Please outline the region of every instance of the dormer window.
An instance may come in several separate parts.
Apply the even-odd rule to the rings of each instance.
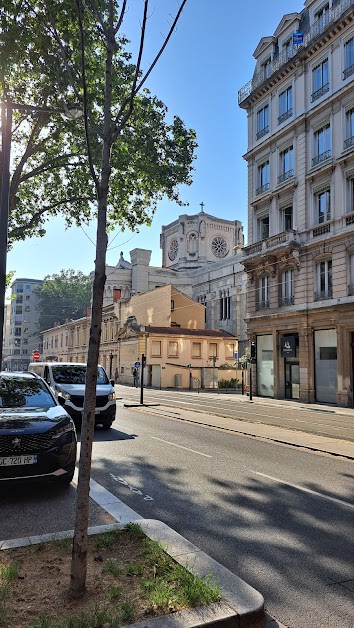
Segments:
[[[314,20],[318,27],[318,33],[322,32],[329,22],[330,13],[329,12],[330,8],[329,3],[328,1],[327,3],[321,6],[320,9],[315,12],[314,16]]]
[[[265,61],[261,63],[261,70],[263,73],[263,78],[265,79],[269,77],[271,73],[271,57],[268,57]]]

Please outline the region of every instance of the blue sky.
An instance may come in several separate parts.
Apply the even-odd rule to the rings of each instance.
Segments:
[[[247,174],[246,163],[242,157],[247,148],[247,115],[237,104],[237,92],[252,76],[254,69],[253,53],[261,37],[272,35],[284,14],[303,10],[303,3],[298,0],[274,0],[270,3],[259,0],[213,0],[188,0],[180,22],[162,57],[149,79],[147,87],[167,105],[171,118],[175,113],[182,118],[187,126],[196,129],[198,146],[192,186],[181,188],[182,199],[190,204],[184,209],[168,201],[160,202],[151,227],[142,227],[139,234],[113,232],[110,237],[111,242],[107,254],[107,263],[113,265],[118,262],[120,250],[130,262],[129,251],[135,248],[148,248],[152,250],[151,265],[161,266],[161,251],[159,247],[160,226],[170,223],[182,213],[197,213],[203,200],[206,212],[226,219],[242,221],[247,235]],[[75,227],[65,231],[63,219],[53,219],[47,226],[47,236],[16,243],[8,255],[7,270],[15,270],[15,277],[40,278],[70,268],[87,273],[94,269],[95,249],[95,224],[82,229]],[[171,18],[176,12],[177,0],[152,0],[145,57],[145,67],[153,57]],[[131,0],[127,34],[133,41],[138,23],[138,9],[142,4],[141,0]]]

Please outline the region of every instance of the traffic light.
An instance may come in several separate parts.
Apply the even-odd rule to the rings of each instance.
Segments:
[[[251,341],[250,346],[250,356],[251,360],[255,360],[256,358],[256,345],[254,341]]]

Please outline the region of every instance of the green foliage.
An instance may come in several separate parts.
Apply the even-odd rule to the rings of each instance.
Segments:
[[[91,294],[91,287],[89,277],[85,275],[80,271],[76,272],[71,269],[66,271],[62,270],[59,274],[55,274],[45,277],[42,285],[36,291],[38,296],[39,326],[40,331],[52,328],[55,323],[64,323],[66,319],[71,319],[75,320],[83,317],[87,315],[87,308],[90,304]]]
[[[226,380],[224,379],[219,381],[218,383],[218,387],[224,389],[239,388],[240,386],[239,380],[236,378],[231,378],[230,380]]]
[[[118,566],[116,560],[112,558],[108,558],[105,564],[102,569],[102,573],[107,573],[117,578],[121,577],[123,572],[121,567]]]
[[[45,234],[45,223],[53,216],[63,214],[68,225],[86,223],[96,215],[97,192],[88,163],[83,120],[63,119],[61,114],[82,101],[82,77],[80,69],[80,40],[76,4],[70,0],[31,0],[27,3],[17,0],[3,0],[0,18],[0,101],[8,96],[15,102],[57,110],[57,113],[20,111],[14,110],[13,143],[12,153],[14,157],[10,198],[9,242]],[[143,224],[150,224],[157,202],[164,196],[181,204],[177,188],[181,184],[190,184],[196,142],[194,131],[186,128],[179,116],[170,117],[164,104],[146,89],[135,95],[133,109],[128,123],[117,128],[115,121],[118,111],[129,96],[136,69],[128,50],[126,38],[117,32],[114,43],[110,127],[112,142],[107,210],[108,230],[114,225],[134,230]],[[86,4],[81,4],[85,42],[85,69],[89,107],[88,126],[93,163],[97,174],[101,167],[107,47],[106,43],[108,0],[102,0],[92,12]],[[118,3],[114,7],[116,21],[120,10]],[[102,15],[103,23],[95,18]]]

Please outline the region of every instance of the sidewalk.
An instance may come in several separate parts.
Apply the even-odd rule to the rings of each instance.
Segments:
[[[221,429],[248,436],[261,438],[275,442],[308,449],[313,451],[340,456],[350,459],[354,459],[354,443],[332,437],[327,437],[266,424],[249,422],[228,417],[223,417],[208,413],[204,410],[198,411],[178,407],[179,419],[193,423]],[[354,410],[350,408],[341,408],[310,404],[300,404],[296,402],[253,397],[252,403],[247,396],[238,396],[238,402],[248,404],[289,408],[312,412],[328,412],[352,416],[354,421]],[[147,402],[142,405],[147,412],[151,411],[159,414],[176,412],[176,406],[161,405]],[[123,405],[128,408],[141,407],[138,402],[127,402]]]

